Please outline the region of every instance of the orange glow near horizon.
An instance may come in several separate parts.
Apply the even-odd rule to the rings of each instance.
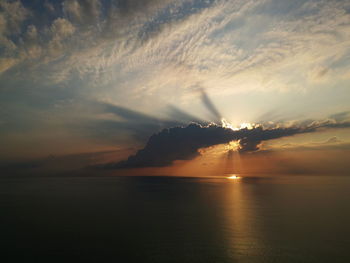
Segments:
[[[173,170],[172,174],[177,175],[182,175],[184,174],[194,176],[223,176],[237,174],[241,173],[243,170],[240,155],[237,150],[239,145],[237,141],[234,141],[227,144],[223,144],[200,149],[200,155],[193,160],[185,161],[176,161],[173,166],[172,165]]]
[[[161,167],[150,167],[129,169],[113,170],[112,173],[123,175],[127,173],[130,175],[164,175],[186,177],[209,177],[216,176],[230,180],[237,180],[234,178],[227,178],[234,175],[243,178],[243,177],[278,174],[301,174],[313,172],[332,173],[336,166],[341,173],[349,167],[348,157],[348,151],[339,150],[329,151],[312,150],[306,151],[299,151],[293,150],[285,151],[281,150],[269,151],[264,151],[246,154],[241,154],[236,150],[237,142],[230,142],[232,143],[218,145],[200,149],[199,151],[200,155],[193,159],[189,160],[177,160],[171,166]]]

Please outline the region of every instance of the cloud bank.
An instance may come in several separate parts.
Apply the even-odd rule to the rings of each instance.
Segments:
[[[334,120],[316,121],[309,122],[307,125],[299,126],[285,127],[265,128],[258,126],[236,130],[230,128],[226,128],[215,124],[211,124],[207,126],[203,126],[193,123],[185,127],[176,127],[165,129],[160,132],[155,134],[150,137],[145,147],[137,152],[135,155],[131,155],[127,160],[116,163],[107,164],[105,168],[122,168],[145,167],[158,167],[171,165],[176,160],[190,160],[200,155],[199,149],[221,144],[228,143],[232,141],[238,141],[239,145],[237,150],[241,153],[258,151],[260,144],[264,141],[305,133],[315,132],[321,129],[338,128],[350,128],[350,122],[345,121],[339,122]],[[334,115],[345,117],[345,114]]]

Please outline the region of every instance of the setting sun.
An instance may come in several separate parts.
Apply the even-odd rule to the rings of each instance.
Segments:
[[[242,178],[236,175],[232,175],[232,176],[227,177],[227,179],[234,180],[236,180]]]

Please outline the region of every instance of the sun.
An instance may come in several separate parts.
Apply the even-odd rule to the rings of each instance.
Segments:
[[[236,175],[232,175],[228,177],[227,178],[227,179],[234,180],[236,180],[242,178]]]

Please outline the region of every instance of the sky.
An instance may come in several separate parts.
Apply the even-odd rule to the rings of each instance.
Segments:
[[[278,137],[260,137],[250,149],[250,153],[239,155],[247,172],[298,172],[333,171],[345,173],[350,171],[349,162],[350,138],[349,132],[350,106],[350,1],[231,0],[94,0],[38,1],[1,0],[0,6],[0,161],[5,165],[19,162],[25,169],[55,162],[54,167],[125,161],[131,155],[138,156],[138,150],[147,148],[150,136],[156,137],[164,128],[182,127],[185,132],[190,122],[198,123],[203,131],[210,126],[254,129],[259,125],[264,129],[298,129]],[[195,146],[193,155],[177,155],[160,166],[171,166],[179,162],[178,158],[190,161],[181,164],[178,169],[181,173],[186,169],[215,167],[234,151],[243,147],[243,141],[232,149],[222,145],[229,143],[229,139],[204,142]]]

